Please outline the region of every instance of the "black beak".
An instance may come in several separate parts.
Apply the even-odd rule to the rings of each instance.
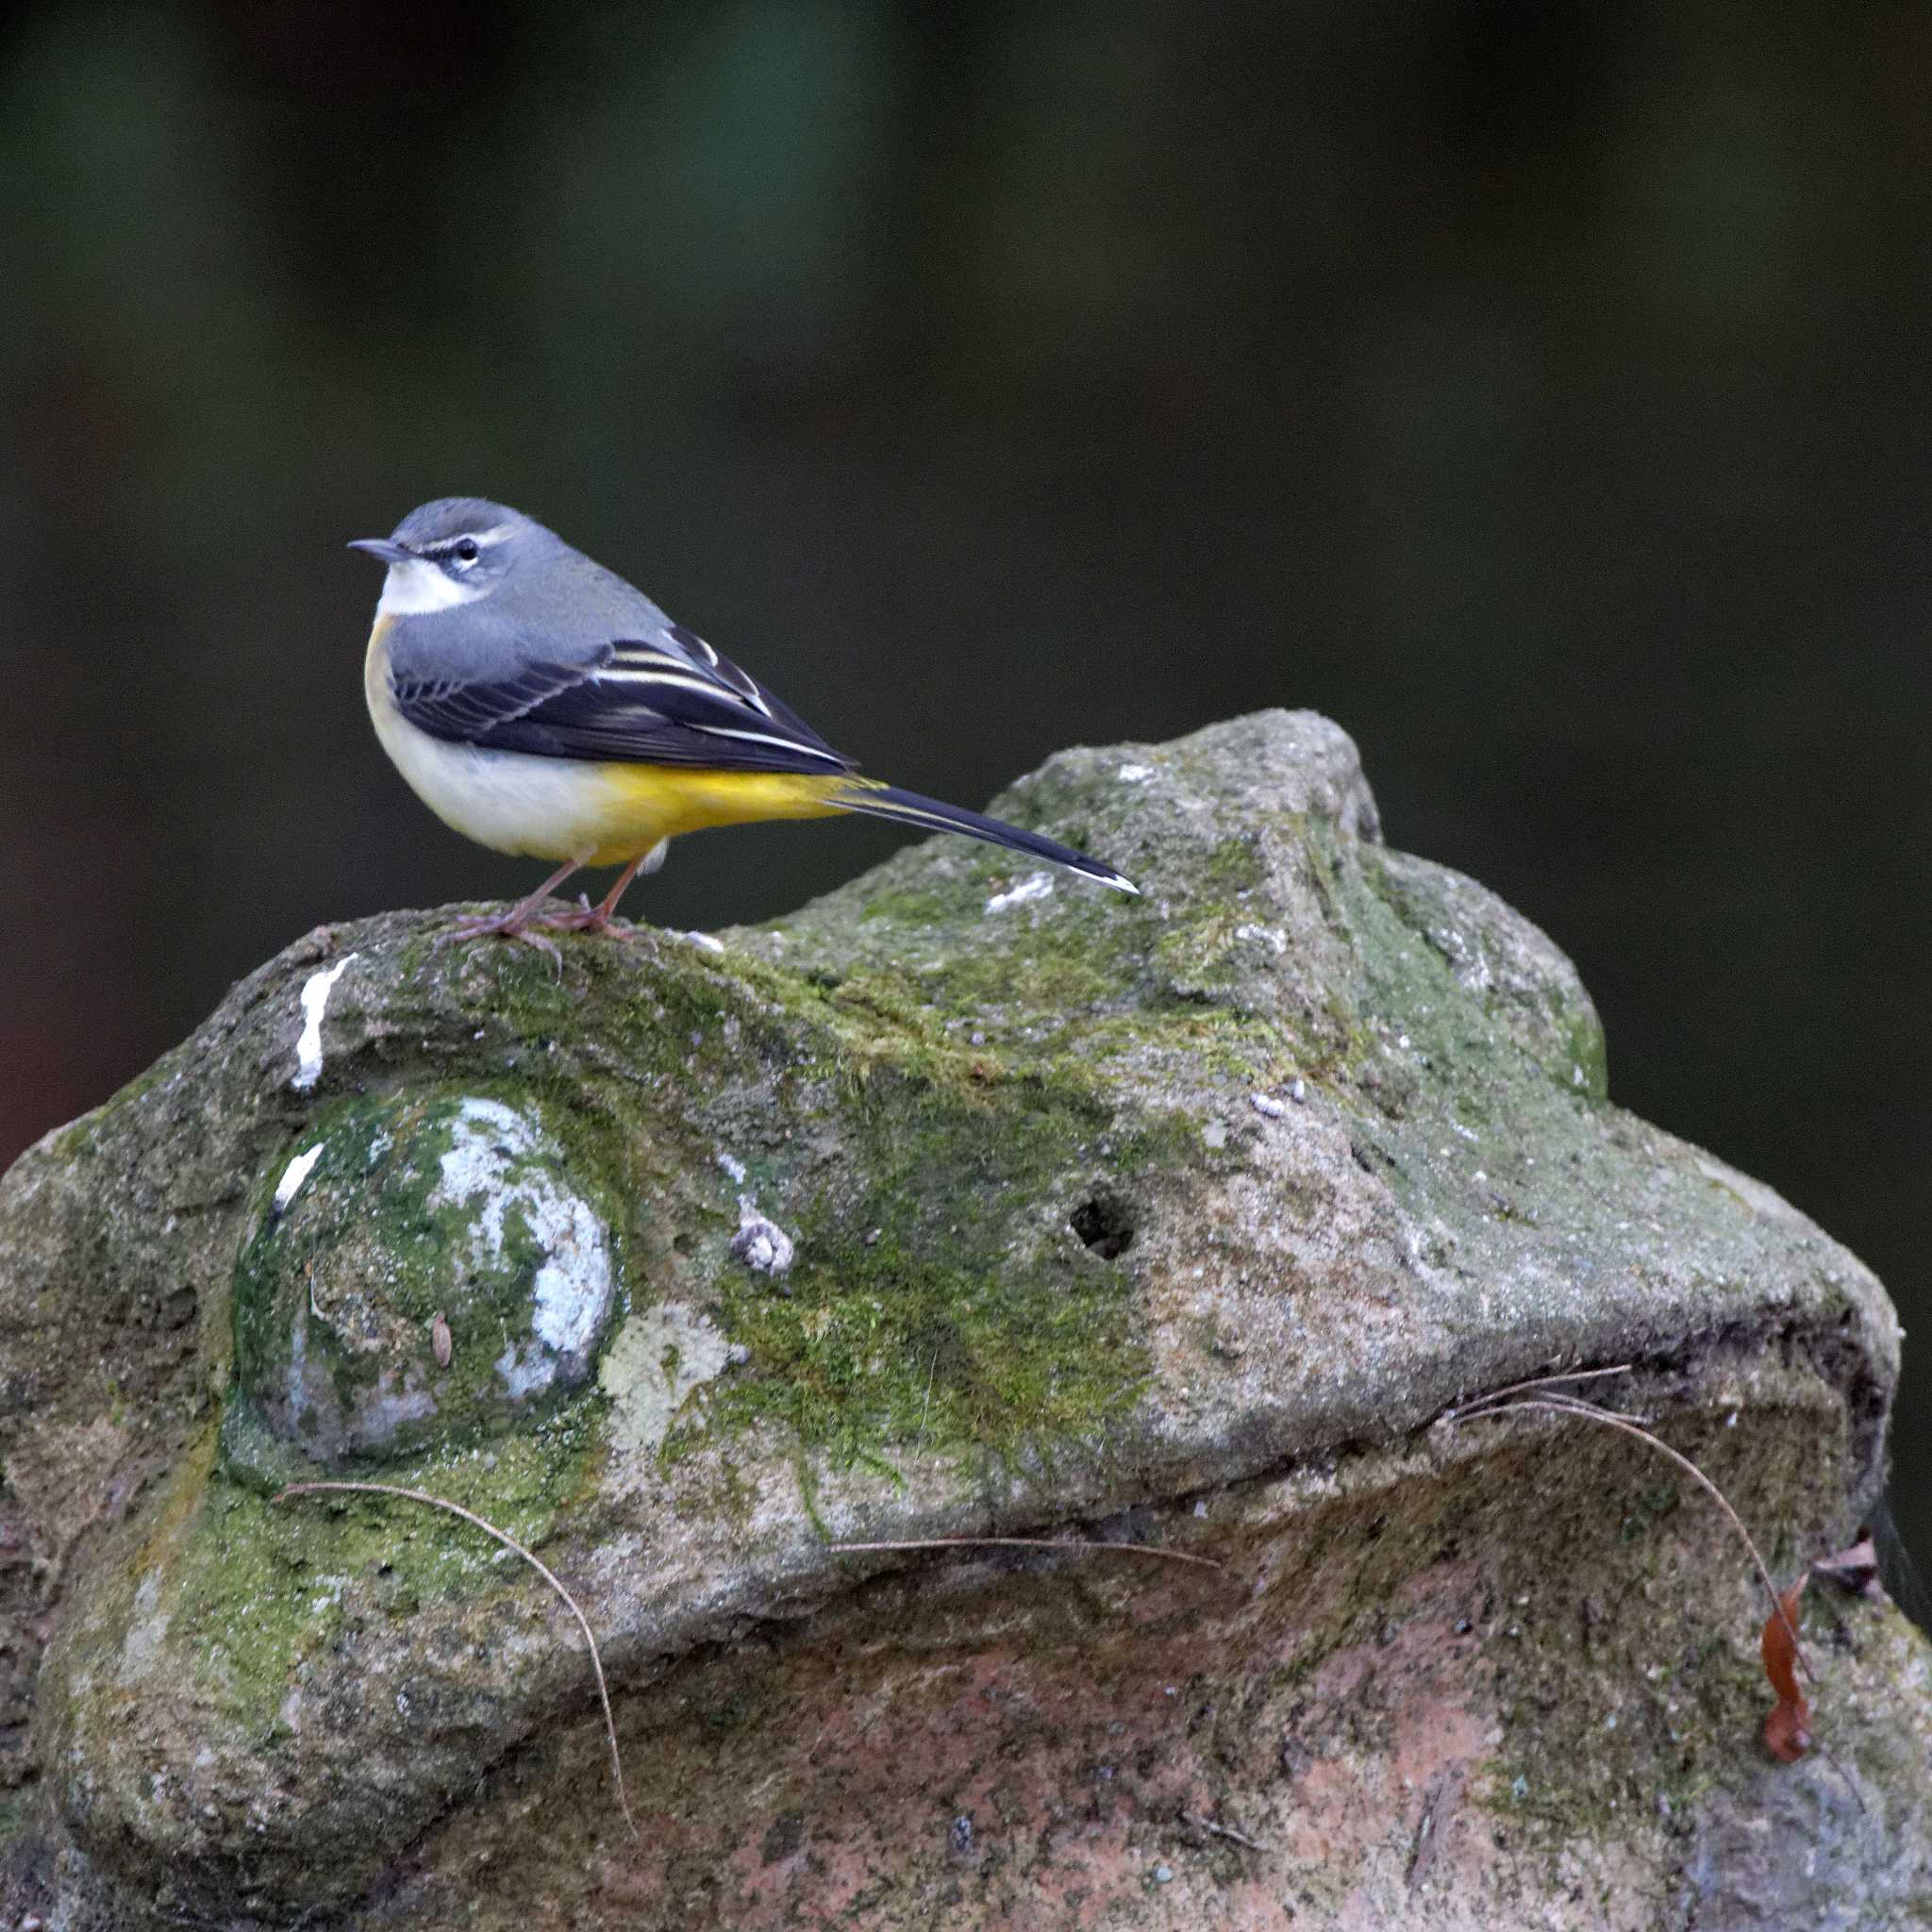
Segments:
[[[394,564],[411,560],[413,553],[391,539],[372,539],[352,540],[346,547],[363,552],[388,563]]]

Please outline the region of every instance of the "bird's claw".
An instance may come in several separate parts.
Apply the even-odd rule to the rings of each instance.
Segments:
[[[562,973],[562,955],[555,942],[542,935],[525,926],[517,929],[513,937],[546,954],[550,958],[560,980]]]
[[[561,975],[562,955],[554,941],[530,928],[536,924],[550,924],[548,919],[517,919],[510,915],[465,919],[437,936],[433,942],[434,950],[477,939],[491,937],[520,941],[546,954]]]
[[[497,938],[519,941],[547,954],[561,976],[563,956],[546,933],[585,933],[620,941],[634,939],[641,928],[616,921],[604,908],[591,906],[582,897],[577,908],[555,912],[528,913],[520,918],[513,913],[464,919],[437,936],[433,943],[436,949],[482,938]]]
[[[577,908],[556,913],[541,915],[531,922],[553,931],[592,934],[621,940],[634,937],[638,928],[625,923],[622,924],[601,907],[592,907],[585,900],[581,900]]]

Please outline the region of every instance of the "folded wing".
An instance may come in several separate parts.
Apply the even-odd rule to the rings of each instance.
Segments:
[[[425,732],[442,741],[553,758],[682,765],[760,772],[839,774],[852,769],[852,761],[832,750],[806,723],[745,673],[681,625],[671,625],[652,639],[611,641],[585,664],[526,661],[512,677],[495,681],[391,679],[391,693],[401,715]]]

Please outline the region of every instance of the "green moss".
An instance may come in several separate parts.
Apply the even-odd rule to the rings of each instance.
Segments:
[[[151,1605],[132,1600],[124,1615],[129,1624],[158,1612],[167,1620],[160,1640],[243,1735],[273,1736],[293,1674],[305,1659],[325,1657],[375,1606],[387,1614],[428,1606],[491,1599],[500,1592],[512,1562],[489,1537],[421,1504],[378,1495],[317,1493],[275,1501],[276,1491],[261,1483],[227,1481],[215,1472],[215,1440],[205,1434],[171,1478],[153,1530],[128,1574],[166,1576],[165,1594]],[[589,1414],[579,1405],[493,1444],[412,1457],[383,1469],[381,1480],[458,1502],[533,1548],[549,1538],[601,1468],[601,1446]],[[118,1647],[125,1629],[114,1627],[108,1637]]]
[[[549,1116],[574,1159],[599,1175],[610,1196],[648,1203],[647,1223],[632,1226],[644,1276],[673,1252],[712,1254],[719,1325],[750,1352],[745,1366],[712,1385],[666,1444],[668,1458],[756,1424],[780,1423],[806,1454],[877,1461],[907,1442],[971,1457],[1008,1458],[1094,1436],[1131,1407],[1148,1362],[1130,1321],[1126,1267],[1084,1250],[1067,1224],[1098,1175],[1119,1192],[1199,1145],[1191,1122],[1121,1126],[1087,1054],[1019,1062],[997,1036],[976,1044],[958,1020],[986,1016],[997,1002],[1044,1001],[1072,975],[1097,999],[1119,982],[1099,968],[1075,969],[1080,941],[1042,924],[1013,930],[1012,976],[984,964],[930,978],[890,964],[820,980],[740,953],[723,962],[672,938],[644,935],[625,949],[567,941],[565,979],[613,980],[604,1014],[616,1046],[606,1070],[587,1083],[579,1063],[559,1085],[576,1103]],[[738,1186],[716,1174],[712,1158],[735,1093],[789,1092],[803,1079],[822,1083],[852,1147],[839,1168],[864,1184],[808,1191],[787,1219],[799,1251],[782,1290],[726,1257]],[[539,1008],[551,997],[543,980],[511,975],[512,1029],[523,1034],[522,1093],[545,1072]],[[749,1187],[774,1201],[804,1185],[791,1153],[744,1147]],[[1008,1252],[1016,1224],[1035,1225],[1024,1257]]]
[[[50,1147],[56,1160],[68,1163],[86,1158],[142,1098],[178,1072],[186,1049],[175,1049],[115,1092],[108,1100],[58,1131]]]
[[[1267,868],[1256,836],[1251,832],[1225,838],[1213,847],[1199,874],[1205,888],[1219,897],[1259,889],[1267,880]],[[1290,819],[1285,825],[1301,825],[1305,822]]]
[[[1608,1082],[1607,1035],[1593,1006],[1580,997],[1575,1003],[1566,1004],[1559,1014],[1560,1048],[1557,1059],[1557,1078],[1563,1080],[1562,1066],[1569,1065],[1568,1084],[1582,1095],[1599,1104],[1608,1099]]]
[[[962,889],[927,888],[916,890],[884,891],[870,896],[859,917],[866,922],[885,922],[899,927],[915,929],[933,925],[960,917],[967,908],[968,892]]]
[[[256,1230],[234,1269],[233,1314],[238,1388],[273,1432],[333,1458],[345,1448],[386,1455],[431,1439],[451,1443],[501,1428],[526,1412],[503,1366],[540,1345],[531,1336],[537,1280],[554,1255],[530,1217],[581,1211],[585,1184],[533,1115],[527,1091],[499,1104],[469,1081],[462,1088],[346,1100],[325,1108],[306,1134],[316,1158],[284,1212],[269,1199],[283,1162],[258,1184]],[[225,1437],[238,1453],[261,1446],[244,1417]],[[437,1360],[434,1326],[440,1318],[454,1342],[448,1361]],[[452,1157],[463,1185],[450,1187]]]
[[[1494,985],[1474,991],[1458,976],[1452,950],[1470,913],[1457,910],[1445,897],[1453,874],[1370,848],[1356,868],[1342,867],[1336,875],[1347,916],[1356,925],[1360,961],[1374,1009],[1392,1016],[1445,1078],[1456,1081],[1459,1105],[1475,1108],[1495,1086],[1495,1069],[1514,1056],[1526,1054],[1562,1091],[1599,1103],[1607,1096],[1606,1051],[1601,1023],[1582,988],[1551,950],[1530,985]],[[1509,935],[1496,932],[1487,943],[1507,947]],[[1482,1029],[1470,1024],[1474,1012],[1490,1022]],[[1485,941],[1479,927],[1473,937],[1478,948]]]
[[[6,1859],[12,1842],[32,1822],[39,1795],[33,1785],[26,1784],[0,1793],[0,1859]]]
[[[746,1368],[712,1391],[702,1421],[675,1431],[666,1450],[673,1457],[716,1432],[776,1419],[807,1448],[843,1462],[885,1460],[895,1446],[914,1443],[970,1460],[1051,1454],[1057,1442],[1090,1441],[1132,1407],[1149,1366],[1133,1321],[1125,1266],[1082,1249],[1068,1222],[1091,1191],[1082,1177],[1102,1164],[1112,1188],[1127,1196],[1168,1149],[1162,1133],[1125,1133],[1103,1154],[1115,1122],[1083,1089],[1018,1077],[991,1095],[881,1069],[864,1083],[858,1191],[817,1195],[799,1221],[796,1262],[781,1288],[732,1263],[716,1280],[724,1331],[750,1351]]]
[[[897,966],[853,974],[840,989],[845,998],[893,999],[928,1012],[940,1011],[961,1022],[981,1020],[998,1024],[1023,1017],[1032,1042],[1048,1045],[1083,1023],[1093,1008],[1120,993],[1121,974],[1047,928],[1034,928],[999,952],[964,954],[947,961],[942,971],[921,973]]]

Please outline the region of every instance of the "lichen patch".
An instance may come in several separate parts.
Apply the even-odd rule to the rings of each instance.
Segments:
[[[693,1391],[723,1374],[733,1359],[732,1346],[710,1320],[680,1304],[665,1303],[639,1312],[624,1324],[600,1363],[598,1383],[614,1406],[609,1440],[620,1452],[634,1455],[654,1452],[668,1437],[674,1422]]]
[[[431,1208],[454,1204],[471,1211],[470,1246],[479,1267],[501,1268],[506,1258],[506,1228],[515,1216],[542,1255],[534,1276],[530,1341],[509,1343],[497,1366],[514,1399],[522,1400],[549,1384],[558,1357],[585,1357],[608,1315],[615,1283],[608,1229],[587,1201],[565,1187],[541,1158],[548,1152],[534,1124],[502,1101],[466,1095],[451,1126],[451,1145],[440,1159],[441,1181],[428,1198]]]
[[[497,1427],[532,1404],[584,1382],[615,1301],[619,1275],[609,1225],[571,1158],[534,1104],[514,1105],[488,1094],[434,1092],[345,1102],[317,1121],[308,1146],[287,1162],[236,1272],[235,1327],[241,1382],[273,1435],[328,1463],[346,1454],[390,1453]]]

